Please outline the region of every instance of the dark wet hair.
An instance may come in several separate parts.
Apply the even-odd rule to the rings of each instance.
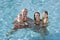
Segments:
[[[43,11],[46,12],[44,13],[48,15],[48,12],[47,11]]]
[[[39,14],[40,17],[40,13],[39,12],[35,12],[34,15],[34,20],[36,21],[35,15],[36,13]]]

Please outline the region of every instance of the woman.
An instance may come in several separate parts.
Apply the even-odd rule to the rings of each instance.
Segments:
[[[43,27],[47,26],[48,20],[48,13],[49,12],[45,11],[43,13],[42,23]]]
[[[39,32],[40,28],[42,27],[41,24],[40,17],[40,13],[39,12],[35,12],[34,15],[34,25],[33,29],[35,32]]]
[[[36,25],[40,25],[40,13],[39,12],[35,12],[34,17],[34,24]]]

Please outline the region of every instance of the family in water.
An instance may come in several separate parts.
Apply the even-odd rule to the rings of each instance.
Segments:
[[[10,32],[7,33],[9,34],[14,33],[12,32],[19,30],[17,29],[27,28],[31,28],[37,31],[38,31],[42,28],[46,28],[48,23],[48,12],[46,11],[43,12],[43,16],[41,20],[40,17],[40,13],[39,12],[35,12],[34,15],[34,20],[30,19],[32,18],[27,17],[28,11],[25,7],[19,15],[18,13],[18,15],[14,20],[13,25],[14,23],[14,26]]]

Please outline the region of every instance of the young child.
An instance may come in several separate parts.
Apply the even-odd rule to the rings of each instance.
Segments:
[[[48,13],[49,12],[45,11],[43,13],[42,23],[43,27],[46,26],[47,26],[48,20]]]

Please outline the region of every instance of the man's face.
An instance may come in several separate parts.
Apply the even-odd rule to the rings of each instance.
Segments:
[[[27,10],[23,10],[23,12],[22,12],[25,17],[27,14]]]

